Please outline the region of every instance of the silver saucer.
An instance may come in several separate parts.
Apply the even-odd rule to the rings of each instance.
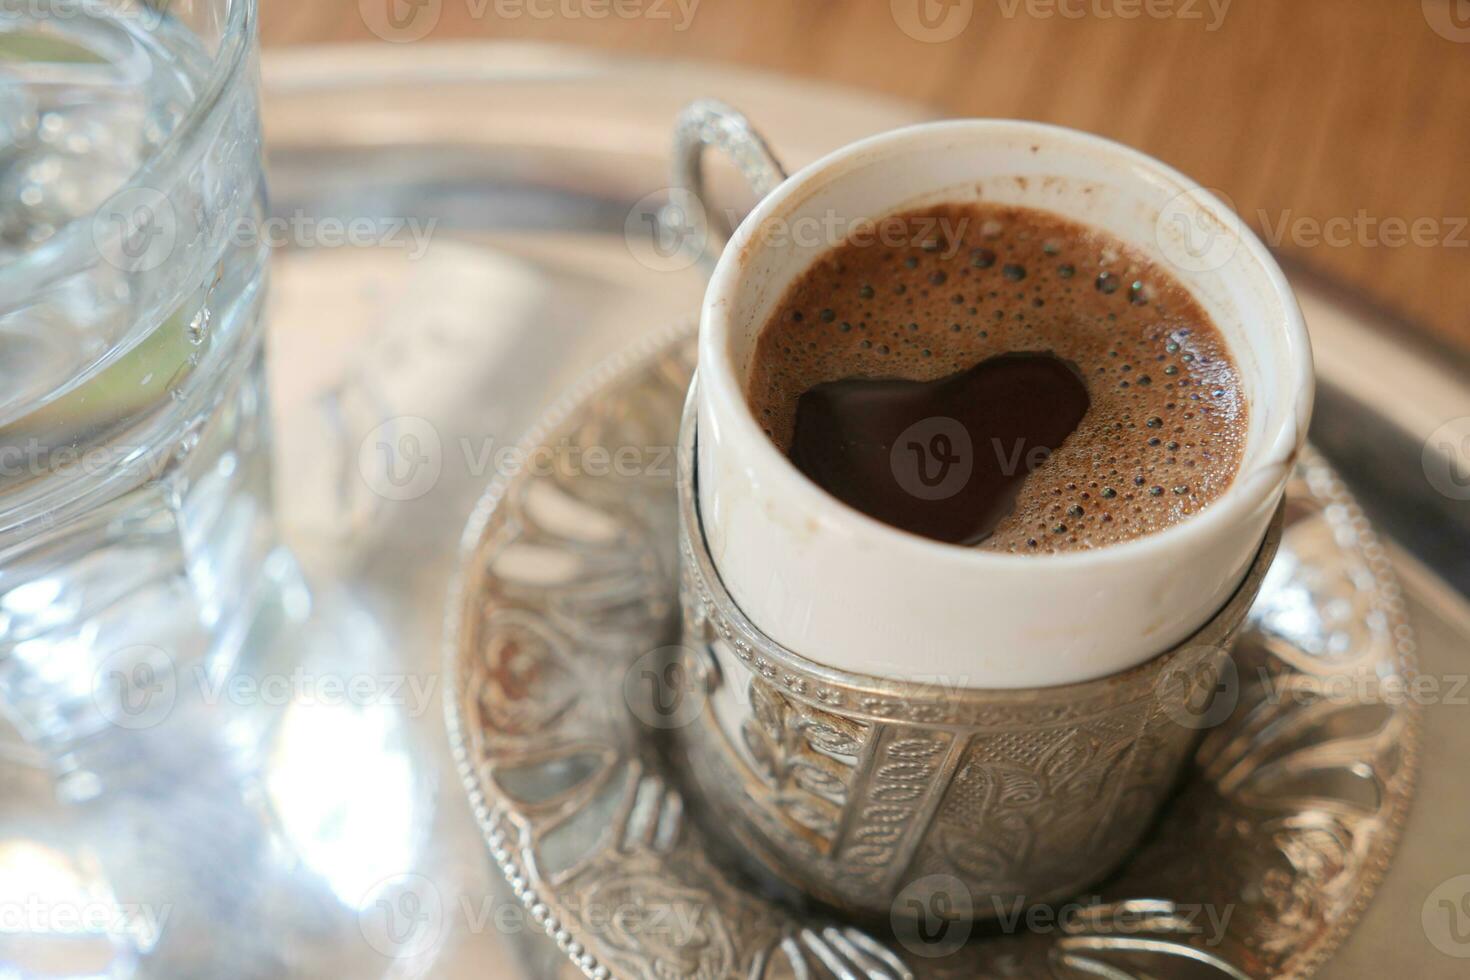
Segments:
[[[1236,710],[1208,731],[1185,786],[1140,851],[1097,894],[1001,929],[956,935],[953,921],[921,940],[832,920],[762,894],[730,870],[685,810],[635,698],[626,698],[643,658],[676,637],[675,502],[671,467],[654,466],[660,447],[673,447],[694,351],[685,334],[618,359],[547,415],[520,448],[561,447],[561,458],[582,458],[589,447],[642,447],[648,467],[614,474],[571,465],[528,469],[492,485],[471,519],[447,627],[447,718],[453,750],[489,851],[532,918],[583,973],[594,978],[806,978],[1075,977],[1310,976],[1353,929],[1389,864],[1415,788],[1421,712],[1404,693],[1418,672],[1398,586],[1373,530],[1327,463],[1309,452],[1292,482],[1284,540],[1237,652],[1238,674],[1226,684]]]

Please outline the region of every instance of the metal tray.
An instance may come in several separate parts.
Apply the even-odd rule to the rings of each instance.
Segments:
[[[693,316],[704,277],[630,248],[624,230],[651,215],[663,196],[669,123],[688,98],[715,94],[746,110],[793,166],[859,136],[925,117],[916,107],[787,79],[707,67],[633,62],[538,45],[419,45],[298,49],[266,56],[264,73],[275,213],[310,218],[437,219],[430,249],[287,247],[277,255],[270,346],[277,432],[279,510],[286,536],[317,587],[318,629],[270,667],[414,681],[427,693],[335,708],[297,702],[232,709],[219,718],[220,737],[178,765],[81,802],[64,802],[48,776],[22,761],[3,764],[7,791],[0,805],[0,874],[39,867],[73,894],[172,907],[158,936],[105,935],[50,941],[45,961],[0,952],[0,973],[181,977],[557,976],[565,960],[505,892],[461,793],[441,724],[439,655],[444,601],[466,516],[498,467],[497,459],[560,393],[605,358]],[[1438,494],[1425,476],[1424,445],[1446,421],[1470,414],[1470,369],[1408,340],[1400,328],[1300,279],[1324,385],[1314,439],[1346,477],[1375,524],[1414,549],[1394,551],[1425,674],[1442,682],[1427,712],[1419,795],[1394,864],[1358,928],[1324,969],[1323,976],[1462,976],[1470,946],[1446,920],[1470,886],[1470,785],[1462,762],[1470,752],[1470,711],[1452,679],[1470,673],[1470,608],[1454,586],[1470,591],[1470,519],[1466,503]],[[428,467],[391,481],[373,461],[385,442]],[[734,175],[716,172],[714,188],[733,209],[746,205]]]

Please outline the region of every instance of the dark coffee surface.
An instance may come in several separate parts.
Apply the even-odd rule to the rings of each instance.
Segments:
[[[917,534],[992,550],[1037,553],[1098,547],[1158,531],[1200,511],[1227,489],[1239,468],[1249,413],[1238,372],[1221,335],[1200,306],[1171,275],[1105,233],[1047,212],[979,203],[926,208],[885,219],[886,233],[854,238],[829,252],[793,284],[758,341],[747,388],[753,410],[775,442],[819,485],[864,513]]]
[[[800,397],[790,455],[800,470],[830,493],[871,516],[915,533],[951,543],[976,544],[986,540],[1010,511],[1027,475],[1073,433],[1091,404],[1085,383],[1075,367],[1049,354],[1001,354],[957,374],[932,381],[850,379],[819,384]],[[974,438],[979,432],[1004,444],[1040,447],[1030,458],[974,451]]]

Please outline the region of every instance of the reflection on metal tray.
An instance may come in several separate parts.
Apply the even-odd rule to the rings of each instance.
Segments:
[[[279,216],[436,220],[428,248],[419,255],[406,228],[379,248],[286,248],[277,255],[270,345],[282,521],[325,606],[358,631],[345,641],[337,627],[259,669],[396,676],[434,696],[333,713],[298,703],[220,710],[219,736],[176,767],[82,804],[59,803],[47,778],[24,765],[5,765],[0,820],[0,879],[27,883],[40,870],[67,893],[173,906],[161,938],[143,948],[120,939],[47,947],[51,975],[178,976],[509,976],[522,954],[526,977],[553,977],[563,961],[506,897],[458,788],[439,717],[441,617],[460,532],[475,501],[520,435],[559,394],[606,356],[694,315],[704,282],[697,268],[672,268],[624,239],[663,199],[669,124],[680,105],[696,95],[719,95],[757,117],[786,161],[795,166],[851,139],[923,117],[921,110],[865,95],[749,73],[672,64],[649,65],[536,46],[422,44],[299,50],[266,56],[265,78],[274,206]],[[1400,341],[1399,333],[1308,284],[1303,295],[1325,385],[1314,438],[1349,480],[1375,522],[1414,547],[1423,564],[1397,559],[1426,674],[1442,678],[1465,673],[1470,614],[1447,580],[1469,589],[1467,508],[1428,487],[1421,456],[1427,437],[1449,419],[1470,414],[1469,373]],[[1359,927],[1324,972],[1331,976],[1454,976],[1464,962],[1449,958],[1425,932],[1426,904],[1439,883],[1470,872],[1470,782],[1461,775],[1470,747],[1470,708],[1444,699],[1429,708],[1419,796],[1393,869]],[[391,479],[374,462],[383,444],[415,448],[426,469]],[[715,171],[714,190],[734,209],[748,205],[733,174]]]

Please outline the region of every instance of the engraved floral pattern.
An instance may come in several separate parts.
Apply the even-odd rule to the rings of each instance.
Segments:
[[[758,676],[752,677],[747,691],[752,713],[742,726],[742,737],[756,773],[767,791],[761,794],[780,812],[804,842],[828,853],[838,831],[838,820],[848,799],[849,785],[856,761],[869,734],[867,727],[817,709],[804,707],[786,698]]]
[[[706,555],[688,547],[688,503],[681,526],[686,645],[707,647],[723,684],[748,692],[744,700],[716,697],[710,701],[708,722],[676,731],[673,759],[701,806],[714,814],[767,875],[809,891],[832,906],[867,917],[885,917],[907,883],[926,876],[945,875],[1003,903],[1044,901],[1066,896],[1101,878],[1128,854],[1165,798],[1198,737],[1193,729],[1172,722],[1189,691],[1159,682],[1176,667],[1191,669],[1226,644],[1248,609],[1245,591],[1190,644],[1115,679],[1071,689],[1069,695],[941,690],[935,687],[835,676],[758,636],[722,591]],[[823,687],[855,690],[842,709],[796,693]],[[843,754],[821,752],[822,736],[837,739]],[[731,637],[743,638],[755,654],[742,657]],[[994,916],[992,904],[975,914]]]

